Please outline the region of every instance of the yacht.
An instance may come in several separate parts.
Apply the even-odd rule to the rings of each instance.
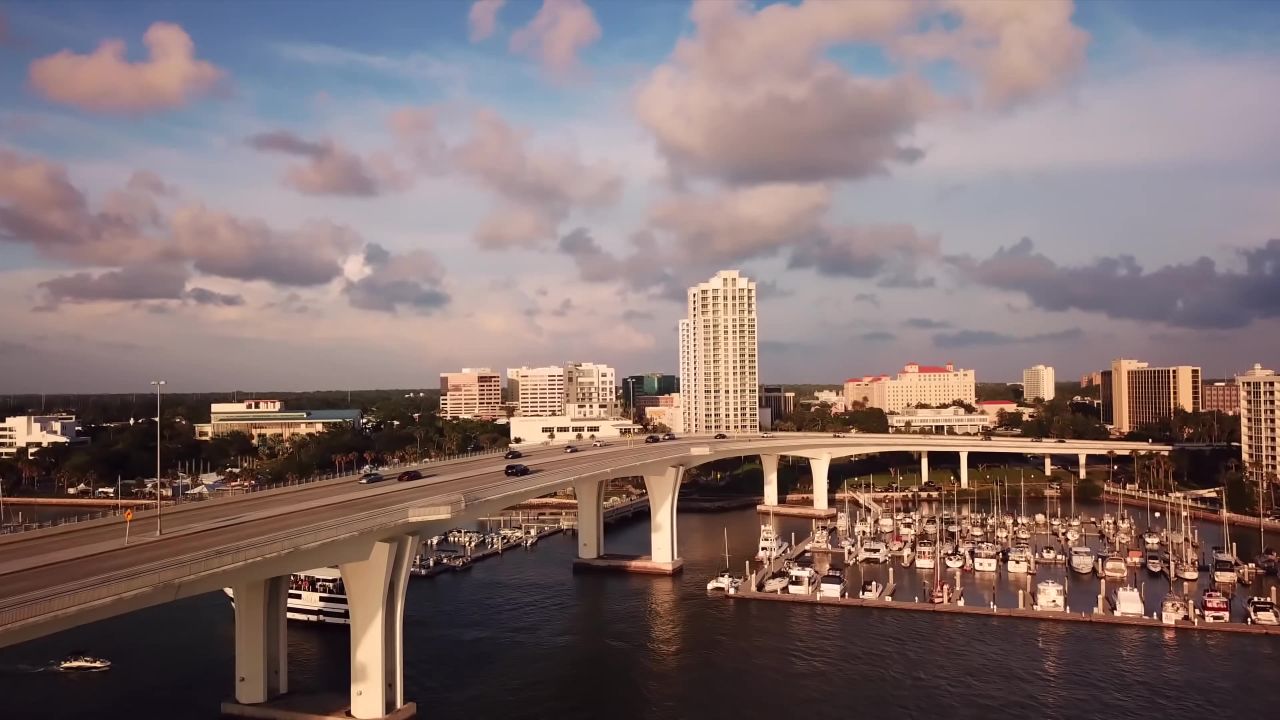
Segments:
[[[892,516],[885,515],[879,518],[877,522],[877,530],[882,533],[889,533],[893,532],[894,526],[894,520]]]
[[[1146,566],[1148,571],[1153,574],[1161,574],[1164,570],[1164,562],[1162,556],[1157,552],[1148,552],[1146,556]]]
[[[844,597],[846,588],[845,580],[842,573],[833,569],[821,576],[818,588],[818,596],[824,598],[833,598],[838,599]]]
[[[1100,556],[1098,560],[1098,575],[1109,580],[1120,580],[1125,578],[1127,574],[1128,568],[1124,557],[1114,553],[1107,553]]]
[[[867,540],[862,543],[857,556],[857,561],[861,563],[881,563],[888,562],[889,558],[888,550],[884,542],[873,540]]]
[[[1029,547],[1023,545],[1019,545],[1009,549],[1006,565],[1008,573],[1025,574],[1032,572],[1033,556]]]
[[[1111,603],[1113,610],[1113,615],[1123,617],[1145,617],[1145,607],[1140,590],[1134,586],[1126,585],[1115,590],[1111,598]]]
[[[878,581],[872,579],[864,581],[858,596],[862,599],[878,599],[881,595],[884,588]]]
[[[976,546],[973,557],[973,566],[975,571],[982,572],[994,572],[998,570],[999,562],[999,552],[998,548],[995,544],[985,542]]]
[[[1201,612],[1206,623],[1224,623],[1230,621],[1230,600],[1220,592],[1207,587],[1201,596]]]
[[[897,532],[899,536],[905,539],[910,539],[914,537],[916,533],[914,517],[906,517],[899,521]]]
[[[1046,611],[1065,611],[1065,590],[1063,585],[1053,580],[1046,580],[1038,583],[1036,587],[1035,602],[1034,609]]]
[[[1043,526],[1047,524],[1047,516],[1043,512],[1038,512],[1034,514],[1033,519],[1034,524],[1038,526]]]
[[[825,548],[829,547],[830,532],[825,527],[818,527],[815,530],[811,540],[808,543],[806,549]]]
[[[812,567],[802,566],[795,566],[789,572],[787,590],[789,594],[806,595],[812,594],[816,588],[817,575]]]
[[[1213,582],[1223,584],[1232,584],[1236,582],[1237,578],[1237,568],[1238,562],[1235,557],[1228,553],[1224,552],[1215,552],[1213,555]]]
[[[789,544],[777,536],[772,524],[762,524],[759,541],[759,549],[756,557],[757,561],[767,562],[785,554],[789,548]]]
[[[1082,574],[1091,574],[1094,570],[1094,553],[1091,548],[1083,546],[1071,547],[1070,556],[1070,566],[1073,571]]]
[[[859,536],[869,535],[871,532],[871,524],[869,520],[860,518],[854,522],[854,535]]]
[[[1050,545],[1046,545],[1041,547],[1038,553],[1038,561],[1044,563],[1057,563],[1062,562],[1063,558],[1057,549]]]
[[[86,672],[103,671],[109,669],[111,665],[110,661],[81,654],[75,654],[64,659],[58,662],[58,669],[63,671],[82,672]]]
[[[286,613],[290,620],[346,625],[351,623],[344,583],[338,567],[326,567],[295,573],[290,575]],[[231,588],[224,588],[225,594],[232,599],[234,606],[234,595]]]
[[[1188,618],[1188,603],[1183,597],[1171,592],[1161,601],[1160,619],[1163,624],[1169,625],[1173,625]]]
[[[767,578],[762,585],[762,591],[769,593],[779,593],[788,588],[789,580],[788,574],[780,571]]]
[[[936,566],[936,548],[932,541],[922,540],[916,545],[914,564],[917,569],[928,570],[933,570]]]
[[[1280,625],[1280,619],[1275,606],[1270,599],[1255,596],[1250,598],[1245,602],[1250,622],[1260,625]]]
[[[936,535],[939,528],[938,520],[933,516],[925,516],[922,522],[922,528],[923,534],[931,536]]]

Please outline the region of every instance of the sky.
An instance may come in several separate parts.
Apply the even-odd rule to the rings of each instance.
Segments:
[[[1064,380],[1104,367],[1113,357],[1202,366],[1209,378],[1280,363],[1280,133],[1280,4],[1269,2],[742,1],[482,0],[475,2],[0,2],[0,392],[130,392],[161,376],[172,391],[434,387],[442,370],[605,362],[624,374],[675,370],[685,289],[723,269],[738,269],[759,283],[760,378],[769,383],[837,383],[850,376],[891,372],[910,362],[975,367],[979,381],[1019,380],[1021,367],[1050,363]]]

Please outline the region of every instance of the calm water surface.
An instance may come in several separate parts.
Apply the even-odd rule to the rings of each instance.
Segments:
[[[731,602],[706,596],[705,582],[723,563],[723,528],[728,527],[733,568],[754,554],[759,524],[750,510],[721,514],[680,516],[680,541],[686,572],[677,578],[572,574],[573,537],[558,536],[477,564],[470,572],[414,581],[409,590],[405,653],[407,692],[428,718],[556,718],[831,717],[1061,718],[1280,717],[1280,638],[1260,637],[755,602]],[[0,718],[212,718],[233,687],[233,612],[225,596],[210,594],[123,616],[0,651]],[[343,690],[349,673],[346,630],[290,624],[290,685],[294,690]],[[107,673],[72,675],[46,670],[49,661],[77,650],[103,656],[115,663]],[[647,552],[647,521],[610,527],[606,549],[617,552]],[[1098,580],[1072,584],[1072,605],[1091,606]],[[783,534],[805,535],[808,521],[779,520]],[[852,568],[851,577],[888,568]],[[917,571],[898,569],[899,578]]]

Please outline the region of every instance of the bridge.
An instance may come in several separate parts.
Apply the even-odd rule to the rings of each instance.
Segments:
[[[134,610],[231,587],[235,596],[235,700],[242,705],[259,705],[288,691],[286,609],[289,574],[314,567],[339,566],[347,592],[350,618],[351,713],[354,718],[379,718],[404,708],[402,626],[406,584],[420,537],[572,485],[579,503],[578,557],[590,561],[603,555],[603,489],[608,479],[643,477],[650,506],[650,566],[672,573],[680,569],[676,515],[679,486],[685,470],[718,459],[759,455],[763,467],[765,504],[778,504],[777,462],[781,456],[807,458],[812,472],[815,508],[827,508],[830,494],[828,474],[831,460],[892,451],[918,452],[923,476],[927,477],[930,453],[958,453],[962,487],[968,484],[969,452],[1044,455],[1047,470],[1052,454],[1078,455],[1082,478],[1087,456],[1136,451],[1169,453],[1171,446],[1113,441],[1064,441],[958,436],[780,433],[777,437],[687,438],[654,444],[623,441],[570,454],[559,447],[531,449],[522,461],[534,471],[523,477],[504,476],[506,462],[498,454],[423,465],[424,480],[358,485],[354,476],[165,508],[163,534],[156,535],[154,511],[137,512],[128,545],[118,517],[0,536],[0,647]]]

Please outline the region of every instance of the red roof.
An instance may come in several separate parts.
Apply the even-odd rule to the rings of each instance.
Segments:
[[[918,373],[948,373],[953,371],[947,369],[945,366],[918,366]]]

